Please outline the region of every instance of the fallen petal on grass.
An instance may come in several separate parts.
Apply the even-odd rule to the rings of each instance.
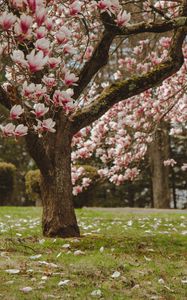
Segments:
[[[59,267],[57,265],[53,263],[49,263],[45,261],[39,261],[37,262],[41,265],[45,265],[49,267],[55,268]]]
[[[186,279],[182,279],[181,282],[183,284],[187,284],[187,277]]]
[[[145,256],[144,255],[144,259],[149,262],[150,260],[151,262],[151,258],[149,258]]]
[[[60,281],[58,284],[58,286],[62,286],[69,285],[67,284],[71,281],[67,279],[67,280]]]
[[[29,287],[24,287],[19,290],[23,292],[25,293],[28,293],[32,291],[33,290],[32,287],[27,286]]]
[[[110,276],[115,279],[116,278],[120,277],[121,273],[118,271],[116,271]]]
[[[74,255],[76,256],[83,255],[86,253],[80,250],[76,250],[75,252],[74,250]]]
[[[8,269],[4,271],[10,274],[19,274],[20,272],[20,270],[18,269]]]
[[[29,258],[34,260],[39,258],[43,255],[39,254],[37,255],[29,256],[31,257]]]
[[[71,248],[70,244],[65,244],[61,247],[67,249]]]
[[[14,281],[13,280],[5,282],[5,284],[10,285],[14,283]]]
[[[91,292],[91,296],[96,297],[101,297],[102,295],[102,293],[100,289],[96,289],[98,290],[95,290]]]
[[[163,284],[166,282],[161,278],[158,280],[158,283]]]

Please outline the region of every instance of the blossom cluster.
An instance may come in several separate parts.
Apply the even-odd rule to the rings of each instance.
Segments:
[[[115,17],[117,26],[124,26],[128,24],[131,18],[130,14],[123,10],[118,0],[84,1],[66,1],[67,3],[63,5],[58,0],[54,1],[34,0],[10,0],[10,4],[4,12],[0,13],[0,30],[2,34],[0,46],[0,54],[10,59],[11,63],[6,69],[6,77],[12,81],[16,81],[21,98],[18,105],[13,105],[12,110],[15,115],[12,119],[12,111],[9,118],[20,123],[28,129],[23,133],[25,134],[31,129],[41,134],[44,131],[55,132],[55,120],[53,117],[57,111],[63,110],[65,115],[69,115],[76,109],[77,105],[73,97],[73,88],[77,83],[79,79],[77,75],[80,64],[89,59],[92,53],[93,48],[92,44],[87,45],[87,38],[81,24],[81,19],[84,18],[93,23],[91,27],[98,25],[98,21],[95,18],[95,14],[107,11]],[[35,120],[32,126],[26,122],[28,113],[35,115]],[[11,129],[7,134],[7,128],[5,124],[1,128],[4,136],[12,136]],[[33,79],[39,76],[41,77],[40,83],[37,84]],[[95,35],[92,33],[91,43],[94,43]]]
[[[134,180],[138,175],[140,171],[138,167],[139,163],[145,156],[147,152],[148,146],[154,138],[155,131],[161,120],[171,123],[170,135],[180,135],[182,131],[182,126],[186,126],[187,116],[187,96],[185,88],[186,74],[187,45],[184,44],[183,50],[185,61],[183,66],[176,74],[164,81],[162,85],[156,88],[147,90],[139,95],[123,101],[117,104],[101,118],[92,125],[83,129],[74,136],[72,157],[74,161],[82,159],[89,159],[99,160],[98,167],[98,173],[103,178],[107,178],[113,183],[117,185],[123,184],[125,181]],[[150,70],[156,65],[165,60],[171,43],[171,37],[160,37],[156,51],[152,51],[146,59],[144,56],[150,46],[150,40],[146,39],[139,42],[132,50],[131,55],[117,55],[117,63],[118,67],[114,80],[118,80],[132,74],[144,73]],[[97,91],[100,87],[95,84],[89,92],[89,98],[97,97]],[[176,162],[169,156],[167,160],[163,161],[163,165],[174,167]],[[184,172],[187,168],[185,163],[180,167]],[[108,87],[107,79],[104,86],[102,87]],[[115,68],[113,63],[112,68]]]

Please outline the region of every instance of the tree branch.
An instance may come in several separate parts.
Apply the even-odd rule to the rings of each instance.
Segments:
[[[100,41],[95,49],[93,54],[90,60],[86,62],[82,70],[79,75],[79,80],[74,88],[74,99],[76,100],[81,94],[86,87],[90,82],[93,77],[101,68],[107,64],[109,56],[109,50],[112,43],[116,35],[124,36],[122,35],[128,36],[136,34],[152,32],[155,33],[161,33],[173,30],[187,25],[187,17],[183,16],[170,20],[167,20],[163,22],[157,23],[151,23],[141,22],[136,24],[128,25],[122,28],[118,27],[115,22],[113,18],[106,12],[101,14],[101,19],[104,26],[105,30]]]
[[[157,23],[155,22],[141,22],[133,24],[129,24],[123,27],[118,27],[113,18],[113,17],[106,13],[103,13],[101,17],[102,18],[102,22],[106,29],[110,32],[116,33],[114,34],[117,35],[123,35],[128,36],[136,34],[145,33],[152,33],[150,32],[157,33],[161,33],[169,31],[180,28],[187,25],[187,18],[186,14],[182,14],[178,17],[171,19],[162,21]]]
[[[116,29],[118,33],[118,35],[124,35],[128,36],[136,34],[145,33],[150,33],[148,32],[157,33],[162,33],[176,29],[180,28],[184,26],[187,26],[187,17],[185,17],[181,16],[181,17],[176,18],[162,22],[158,23],[151,23],[141,22],[136,24],[128,25],[125,27]]]
[[[77,83],[77,86],[74,87],[74,99],[77,99],[81,94],[84,89],[89,83],[93,77],[101,68],[107,64],[109,55],[109,50],[113,40],[115,36],[115,33],[109,32],[105,30],[100,41],[96,47],[93,54],[91,58],[88,62],[86,62],[79,76],[79,79]]]
[[[109,87],[103,91],[99,97],[97,98],[90,104],[76,112],[72,117],[72,129],[73,135],[80,130],[80,129],[89,125],[100,117],[105,113],[115,104],[121,101],[136,95],[162,83],[164,80],[178,71],[182,65],[184,60],[182,50],[182,45],[187,33],[187,28],[184,27],[177,30],[174,35],[167,61],[161,63],[157,66],[151,71],[147,73],[140,76],[135,76],[127,80],[117,81]]]

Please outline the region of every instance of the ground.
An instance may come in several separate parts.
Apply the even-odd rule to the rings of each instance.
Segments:
[[[0,299],[7,300],[79,299],[84,300],[91,299],[124,300],[128,299],[137,300],[141,299],[180,300],[187,300],[187,214],[182,212],[178,213],[155,213],[144,211],[140,213],[132,213],[120,211],[103,211],[84,209],[77,211],[82,237],[78,239],[48,239],[42,237],[40,224],[41,208],[10,208],[2,207],[0,213]]]

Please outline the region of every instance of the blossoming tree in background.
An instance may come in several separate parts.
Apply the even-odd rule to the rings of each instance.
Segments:
[[[152,172],[153,194],[153,205],[157,208],[170,208],[169,168],[175,165],[171,156],[169,144],[169,135],[183,134],[186,123],[186,51],[186,46],[185,42],[183,47],[184,57],[184,63],[180,70],[176,74],[164,81],[163,85],[155,89],[151,89],[118,104],[114,105],[112,109],[92,125],[83,129],[74,136],[73,141],[73,151],[72,156],[74,163],[86,159],[96,161],[99,168],[98,172],[102,178],[108,178],[108,180],[117,185],[123,184],[125,181],[134,180],[141,170],[139,166],[141,161],[149,148],[150,163]],[[104,84],[109,85],[109,78],[113,76],[117,79],[131,76],[140,72],[150,71],[153,66],[157,65],[166,58],[171,42],[170,32],[167,37],[152,37],[152,42],[147,39],[139,41],[136,47],[132,47],[133,40],[131,43],[130,55],[121,57],[121,49],[116,53],[116,57],[111,64],[111,67],[107,69],[107,77]],[[102,82],[93,85],[89,92],[93,96],[97,94]],[[84,185],[74,185],[74,193],[76,194],[83,191]],[[113,72],[115,63],[119,67],[116,73]],[[185,167],[180,164],[181,170]],[[155,44],[157,44],[157,48],[155,52]]]
[[[129,161],[136,161],[142,157],[146,151],[145,141],[150,139],[148,131],[152,118],[160,118],[163,97],[159,95],[167,92],[175,78],[180,78],[180,74],[172,77],[184,65],[184,57],[182,48],[187,32],[187,0],[178,2],[168,1],[132,1],[104,0],[99,1],[17,0],[0,1],[0,24],[1,36],[0,53],[1,57],[0,62],[1,74],[0,101],[10,112],[8,120],[2,118],[1,132],[4,137],[25,137],[28,149],[31,156],[35,161],[42,174],[43,230],[44,235],[51,236],[67,237],[80,235],[72,202],[71,157],[71,147],[79,144],[78,149],[73,152],[72,159],[76,162],[76,155],[86,155],[96,149],[97,155],[101,157],[104,163],[108,163],[108,159],[115,159],[112,167],[100,170],[100,174],[109,177],[112,182],[120,182],[127,178],[134,178],[138,171],[135,167],[126,169],[125,174],[120,174],[121,170],[128,167]],[[157,54],[157,44],[153,56],[151,48],[147,47],[147,54],[146,61],[139,64],[139,68],[131,68],[135,72],[130,72],[131,66],[139,56],[144,43],[139,43],[142,34],[147,34],[147,40],[153,33],[167,36],[170,32],[170,41],[165,41],[167,49],[162,55]],[[128,121],[131,127],[133,122],[136,133],[136,143],[139,147],[132,148],[132,153],[127,153],[123,156],[123,148],[131,144],[130,136],[123,127],[128,125]],[[108,145],[112,145],[110,152],[106,157],[103,147],[96,147],[100,138],[111,129],[115,131],[115,138],[109,137]],[[121,50],[121,60],[110,76],[110,80],[106,79],[107,68],[102,67],[113,65],[115,51],[119,46]],[[130,50],[128,41],[132,37],[136,36],[137,46]],[[94,93],[94,84],[99,79],[102,84]],[[83,148],[84,135],[89,134],[89,140]],[[142,126],[145,130],[144,137],[137,129]],[[169,77],[169,79],[158,89],[154,88]],[[115,151],[113,146],[120,139]],[[94,122],[95,126],[91,129],[88,128]],[[75,166],[72,175],[76,177]],[[89,184],[88,180],[84,180],[85,185]],[[124,39],[127,43],[123,44]]]

